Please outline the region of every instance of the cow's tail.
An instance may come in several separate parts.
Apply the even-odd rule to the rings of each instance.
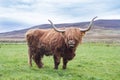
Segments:
[[[32,54],[29,48],[28,50],[28,63],[30,66],[31,68],[32,64]]]
[[[28,63],[30,66],[31,68],[32,64],[32,52],[31,48],[32,46],[32,42],[33,36],[28,34],[26,34],[26,39],[28,46]]]

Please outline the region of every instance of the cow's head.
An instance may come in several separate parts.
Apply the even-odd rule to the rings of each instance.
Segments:
[[[67,46],[67,47],[71,48],[75,48],[78,44],[79,43],[81,42],[83,35],[84,37],[85,32],[89,31],[91,28],[93,24],[94,19],[98,17],[94,17],[87,28],[85,29],[77,28],[73,27],[69,28],[65,28],[64,30],[58,29],[56,27],[52,22],[51,20],[48,20],[51,24],[55,31],[58,32],[63,33],[65,42]]]

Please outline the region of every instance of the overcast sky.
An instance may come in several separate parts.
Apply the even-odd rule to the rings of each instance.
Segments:
[[[98,19],[120,19],[120,1],[118,0],[0,0],[0,32],[4,32],[17,29],[22,29],[33,26],[33,25],[46,24],[50,23],[46,20],[50,19],[55,23],[66,23],[77,22],[90,21],[93,17],[98,16]],[[8,28],[8,25],[12,25],[11,24],[13,25],[13,27],[11,26]],[[7,27],[6,25],[7,23]],[[17,25],[14,25],[15,24]]]

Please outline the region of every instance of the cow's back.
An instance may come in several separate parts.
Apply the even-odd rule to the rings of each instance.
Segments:
[[[44,48],[45,50],[43,51],[49,52],[47,51],[52,52],[53,52],[57,50],[58,49],[63,48],[64,44],[65,44],[64,41],[64,37],[62,33],[57,32],[53,29],[31,29],[33,30],[29,30],[26,34],[26,39],[29,47],[36,48],[34,49],[39,49],[39,50]]]
[[[33,46],[37,45],[37,42],[39,42],[39,38],[44,35],[45,31],[46,30],[38,29],[32,29],[27,31],[25,37],[26,35],[26,40],[28,44],[28,46]]]
[[[47,32],[45,32],[43,36],[42,35],[39,41],[43,43],[44,45],[45,43],[45,46],[51,50],[55,50],[55,48],[59,48],[63,46],[64,41],[64,37],[62,33],[57,32],[53,29],[52,29]]]

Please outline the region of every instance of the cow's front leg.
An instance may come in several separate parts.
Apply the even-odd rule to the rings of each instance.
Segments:
[[[66,69],[67,67],[68,60],[67,59],[63,57],[63,69]]]
[[[58,69],[58,67],[60,63],[61,56],[58,54],[56,55],[54,55],[54,69]]]

